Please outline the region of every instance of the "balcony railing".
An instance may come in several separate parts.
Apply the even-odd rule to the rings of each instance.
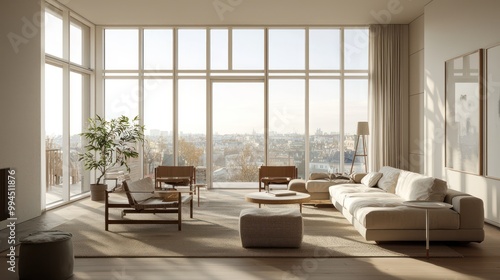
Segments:
[[[63,170],[63,153],[61,149],[55,148],[50,149],[46,149],[46,186],[47,190],[54,186],[62,184]],[[79,170],[78,165],[71,161],[70,162],[70,184],[75,184],[80,182],[81,175]]]

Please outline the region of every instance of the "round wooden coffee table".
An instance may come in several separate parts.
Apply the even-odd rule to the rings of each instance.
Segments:
[[[284,191],[274,191],[270,193],[264,192],[255,192],[249,193],[244,196],[246,201],[259,204],[259,209],[261,206],[261,204],[299,204],[300,208],[300,212],[302,212],[302,203],[308,202],[310,199],[310,195],[308,194],[297,192],[293,195],[280,196],[278,195]],[[290,192],[289,190],[285,192]]]

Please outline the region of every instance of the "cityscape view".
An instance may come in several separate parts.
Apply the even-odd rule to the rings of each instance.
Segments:
[[[250,134],[235,134],[213,135],[212,160],[212,182],[258,182],[258,166],[266,165],[264,152],[265,148],[264,135],[256,133]],[[339,144],[339,134],[328,134],[318,130],[315,134],[310,136],[310,150],[308,166],[309,173],[315,172],[338,173],[349,172],[352,163],[356,138],[355,135],[348,135],[344,137],[344,155],[343,160],[344,170],[341,169],[341,148]],[[279,166],[292,165],[298,167],[298,177],[306,178],[305,136],[300,134],[282,134],[270,133],[268,147],[268,156],[267,165]],[[145,175],[154,176],[154,167],[161,165],[174,165],[173,144],[171,134],[164,132],[152,131],[151,135],[147,135],[144,153],[144,165]],[[192,165],[199,168],[205,169],[207,165],[206,154],[206,138],[204,134],[190,134],[181,136],[179,140],[179,165]],[[364,163],[361,158],[357,156],[353,172],[364,171]],[[205,178],[197,178],[197,181],[203,181]],[[358,149],[362,148],[361,143]]]

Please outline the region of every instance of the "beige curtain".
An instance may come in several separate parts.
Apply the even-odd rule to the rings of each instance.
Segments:
[[[408,170],[408,113],[409,109],[408,102],[408,25],[371,25],[370,30],[370,74],[369,115],[370,130],[368,156],[370,170],[375,171],[385,165]]]

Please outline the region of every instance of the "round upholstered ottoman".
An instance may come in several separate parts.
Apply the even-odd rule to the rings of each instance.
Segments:
[[[251,247],[284,247],[297,248],[301,246],[303,235],[303,222],[301,213],[298,209],[284,208],[274,208],[270,209],[258,208],[250,208],[248,209],[243,209],[240,213],[239,223],[240,235],[242,246],[246,248]]]
[[[21,240],[19,256],[19,277],[21,280],[26,279],[49,279],[53,280],[66,279],[70,278],[73,274],[74,257],[73,252],[72,237],[71,233],[52,230],[50,231],[42,231],[33,233]]]

